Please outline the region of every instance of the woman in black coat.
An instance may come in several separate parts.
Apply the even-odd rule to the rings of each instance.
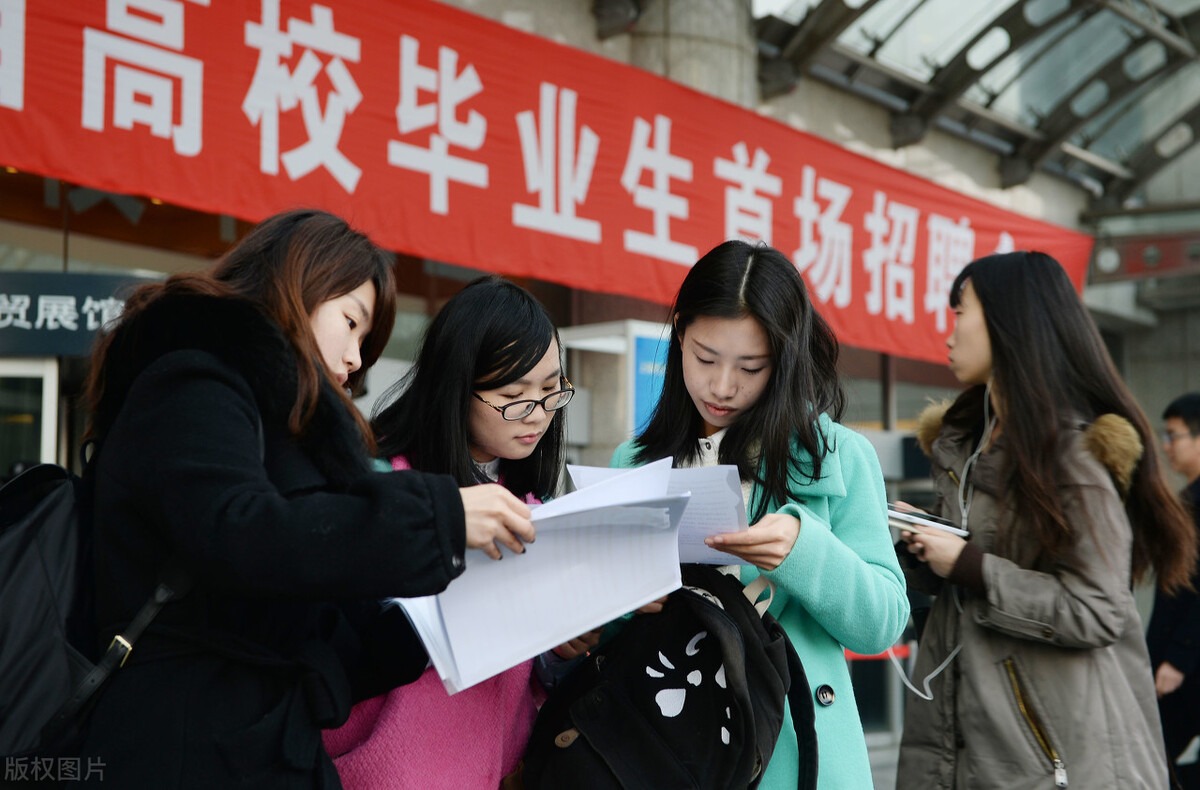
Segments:
[[[179,275],[134,292],[118,325],[96,345],[89,382],[92,434],[100,444],[87,476],[94,487],[97,608],[103,646],[130,621],[164,573],[182,573],[192,580],[190,593],[166,606],[97,701],[81,763],[102,788],[340,788],[318,733],[345,720],[351,703],[416,678],[426,666],[426,653],[398,608],[382,607],[379,598],[435,594],[462,572],[465,548],[480,548],[499,558],[501,544],[516,552],[533,536],[528,507],[498,485],[460,489],[452,477],[414,472],[372,472],[372,436],[349,398],[389,339],[394,317],[394,281],[387,255],[337,217],[317,211],[294,211],[264,221],[206,274]]]

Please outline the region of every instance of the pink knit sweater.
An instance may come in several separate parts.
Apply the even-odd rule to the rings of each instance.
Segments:
[[[528,661],[454,695],[448,695],[435,669],[430,666],[417,681],[355,705],[346,725],[323,733],[324,746],[333,758],[345,790],[464,790],[497,788],[502,778],[515,769],[523,753],[532,728],[537,709],[545,696],[532,672],[533,661]],[[393,469],[410,468],[404,458],[392,458]]]
[[[338,729],[324,731],[323,738],[346,790],[469,790],[473,788],[495,790],[504,776],[514,770],[523,754],[537,710],[536,680],[532,676],[532,661],[528,661],[454,695],[448,695],[432,666],[415,682],[356,705],[347,723]]]

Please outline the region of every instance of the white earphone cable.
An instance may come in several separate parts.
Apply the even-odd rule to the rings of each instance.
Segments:
[[[961,528],[967,531],[975,484],[969,482],[973,466],[986,448],[997,422],[996,417],[990,414],[991,377],[985,387],[984,404],[985,428],[976,448],[965,462],[958,482],[958,500],[961,516]],[[926,676],[922,682],[923,690],[919,689],[913,684],[891,648],[886,651],[888,657],[906,687],[919,697],[927,701],[932,701],[933,695],[929,684],[948,667],[962,649],[961,641],[934,670]],[[957,587],[951,587],[957,611],[962,614],[962,607]]]

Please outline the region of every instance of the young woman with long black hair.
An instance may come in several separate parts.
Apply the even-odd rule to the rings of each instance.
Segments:
[[[872,786],[870,764],[843,648],[872,655],[888,649],[900,635],[910,614],[904,583],[891,543],[882,474],[875,450],[865,438],[838,423],[846,401],[837,374],[838,344],[831,330],[815,310],[796,267],[781,253],[767,246],[729,240],[704,255],[687,274],[676,298],[662,395],[645,430],[615,451],[614,466],[640,465],[670,455],[678,466],[735,464],[740,472],[751,525],[748,530],[708,538],[709,545],[743,559],[740,574],[743,583],[763,574],[778,587],[770,609],[794,643],[815,696],[820,788],[861,788]],[[759,788],[796,788],[801,767],[790,713],[785,711],[783,730]]]
[[[1118,375],[1098,331],[1059,263],[1041,252],[1017,252],[984,257],[965,266],[953,284],[950,300],[958,320],[947,344],[951,371],[968,388],[951,404],[932,407],[922,415],[918,438],[932,461],[937,513],[969,532],[968,539],[940,530],[905,531],[900,549],[911,586],[938,595],[921,636],[914,675],[925,690],[908,699],[897,787],[984,788],[1032,787],[1166,788],[1168,777],[1149,658],[1131,586],[1152,570],[1167,591],[1187,584],[1196,556],[1196,536],[1189,517],[1163,479],[1148,421]]]
[[[381,453],[395,469],[413,469],[450,475],[461,487],[498,482],[531,505],[556,493],[563,464],[564,409],[574,392],[564,372],[557,330],[546,310],[527,289],[490,275],[473,281],[446,303],[429,326],[412,369],[385,399],[388,403],[372,421]],[[430,667],[418,681],[356,706],[347,725],[324,736],[347,790],[374,788],[494,788],[518,765],[543,693],[533,674],[534,661],[526,661],[496,676],[453,695],[447,694],[435,669]],[[596,641],[586,635],[556,650],[561,657],[570,658]]]

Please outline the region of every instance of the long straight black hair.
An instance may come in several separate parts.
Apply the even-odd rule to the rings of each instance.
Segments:
[[[1091,422],[1102,414],[1116,414],[1128,420],[1138,432],[1144,451],[1134,472],[1125,505],[1133,530],[1133,577],[1136,582],[1149,567],[1155,568],[1160,586],[1169,591],[1186,585],[1195,563],[1196,540],[1193,522],[1165,481],[1156,452],[1154,434],[1145,415],[1121,379],[1097,329],[1059,262],[1041,252],[1015,252],[982,257],[967,265],[955,278],[950,295],[952,307],[960,305],[963,286],[969,280],[982,308],[993,357],[993,392],[1002,405],[1007,452],[1007,474],[1013,502],[1020,502],[1040,546],[1052,557],[1074,542],[1080,525],[1064,512],[1057,488],[1062,476],[1057,448],[1064,427],[1071,419]],[[982,414],[983,386],[966,391],[958,403],[964,408],[975,402]],[[1026,536],[1008,535],[1018,541]]]
[[[403,455],[415,470],[452,475],[462,487],[487,482],[470,455],[469,415],[474,391],[500,388],[523,377],[541,360],[553,342],[558,346],[561,363],[562,352],[557,330],[543,305],[524,288],[495,276],[485,276],[471,282],[444,305],[428,327],[413,367],[385,396],[386,406],[376,412],[372,424],[381,453],[387,457]],[[563,445],[565,409],[558,412],[532,454],[523,460],[500,459],[500,475],[506,487],[520,495],[531,493],[542,499],[556,492],[563,461]]]
[[[810,302],[804,282],[793,264],[779,250],[732,239],[713,248],[694,265],[679,289],[672,311],[673,324],[662,393],[646,428],[636,439],[640,447],[635,459],[645,463],[670,454],[679,465],[697,457],[704,423],[684,383],[681,339],[690,324],[699,317],[736,318],[751,317],[762,327],[768,338],[772,362],[771,378],[757,402],[729,427],[720,445],[719,462],[737,465],[742,479],[754,481],[765,490],[751,519],[757,521],[776,503],[787,501],[790,483],[819,480],[824,455],[831,448],[817,420],[823,412],[840,421],[846,401],[836,370],[839,348],[834,334]],[[807,452],[812,461],[799,466],[791,461],[793,441]]]

